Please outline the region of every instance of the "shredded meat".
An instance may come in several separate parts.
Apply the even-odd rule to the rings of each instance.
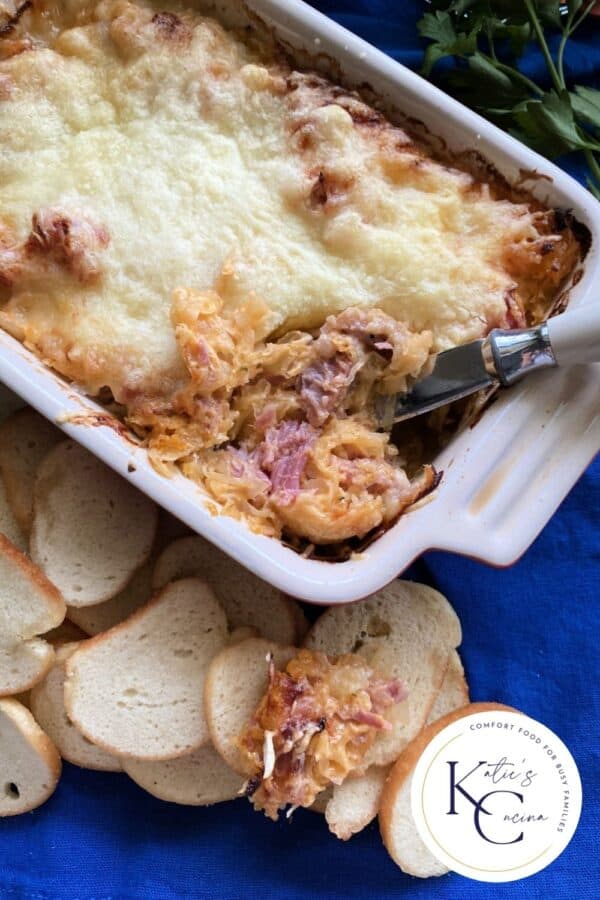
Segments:
[[[36,212],[32,219],[32,229],[24,247],[25,255],[31,258],[50,260],[65,268],[82,283],[87,283],[96,279],[101,273],[99,252],[107,247],[110,241],[110,236],[105,226],[97,223],[84,214],[74,215],[60,209],[49,207]]]
[[[301,481],[308,459],[309,452],[318,435],[310,425],[293,421],[285,421],[278,426],[269,428],[264,441],[258,446],[253,455],[261,470],[270,476],[272,491],[277,494],[278,503],[285,505],[291,503],[300,491]]]
[[[323,425],[331,415],[348,412],[344,407],[352,387],[360,387],[361,379],[366,390],[358,395],[363,399],[378,377],[390,392],[405,387],[407,377],[417,374],[425,364],[430,342],[429,334],[415,336],[401,323],[377,309],[362,310],[351,308],[336,316],[329,316],[312,347],[314,360],[299,376],[298,391],[309,422],[316,426]]]
[[[283,671],[277,671],[270,659],[268,690],[238,742],[253,772],[248,784],[248,792],[256,809],[262,809],[269,818],[277,819],[279,810],[287,807],[310,806],[318,793],[331,783],[340,784],[351,772],[359,772],[366,753],[380,732],[390,728],[384,712],[407,697],[405,686],[398,679],[384,679],[360,656],[352,653],[331,659],[322,653],[302,649]]]
[[[302,374],[299,379],[299,394],[310,423],[315,426],[323,425],[329,416],[336,411],[345,397],[355,377],[357,366],[353,362],[352,357],[343,353],[335,352],[330,358],[321,359],[309,366]]]

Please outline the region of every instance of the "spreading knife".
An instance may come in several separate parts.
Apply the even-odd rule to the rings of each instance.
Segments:
[[[510,330],[494,329],[484,338],[438,353],[429,374],[417,380],[407,392],[390,395],[378,395],[376,399],[376,413],[381,427],[389,430],[393,424],[425,413],[481,390],[496,386],[509,387],[525,376],[540,369],[588,363],[600,362],[600,302],[555,316],[534,327]]]

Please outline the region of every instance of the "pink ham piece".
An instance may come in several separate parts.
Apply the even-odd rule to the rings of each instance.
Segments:
[[[349,388],[354,380],[358,369],[350,356],[342,353],[336,353],[331,358],[321,359],[307,368],[299,378],[299,394],[309,422],[316,427],[323,425],[330,415],[336,411],[345,397]]]
[[[316,427],[323,425],[331,415],[339,411],[354,381],[372,353],[385,357],[388,362],[411,353],[411,335],[406,326],[379,310],[365,310],[350,308],[335,316],[330,316],[322,327],[313,347],[316,358],[298,378],[298,389],[301,401],[309,422]]]
[[[317,433],[309,424],[292,421],[285,421],[278,426],[269,428],[266,433],[265,439],[252,454],[252,458],[264,473],[270,477],[272,492],[276,494],[279,505],[290,505],[300,491],[300,481],[308,460],[309,453],[317,437]]]

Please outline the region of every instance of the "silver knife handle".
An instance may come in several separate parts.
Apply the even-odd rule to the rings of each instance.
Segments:
[[[498,378],[504,386],[510,386],[531,371],[556,366],[557,362],[551,345],[548,327],[546,322],[534,327],[509,331],[510,330],[495,329],[490,332],[483,346],[483,353],[486,369],[492,375]]]
[[[490,374],[494,375],[507,387],[531,371],[548,367],[600,362],[600,303],[595,303],[558,315],[535,327],[511,331],[494,329],[483,344],[483,356],[486,369]]]

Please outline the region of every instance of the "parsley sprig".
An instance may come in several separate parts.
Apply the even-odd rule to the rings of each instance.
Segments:
[[[584,153],[589,175],[588,188],[600,200],[600,90],[580,85],[567,86],[564,63],[565,49],[570,38],[596,5],[593,0],[485,0],[429,0],[430,9],[418,23],[419,34],[429,40],[421,72],[428,77],[437,63],[444,58],[452,57],[455,65],[445,72],[444,79],[452,93],[537,151],[552,159],[573,151]],[[548,91],[536,83],[519,69],[519,61],[530,42],[537,43],[545,61],[552,86]],[[559,36],[556,52],[552,53],[550,37]]]

